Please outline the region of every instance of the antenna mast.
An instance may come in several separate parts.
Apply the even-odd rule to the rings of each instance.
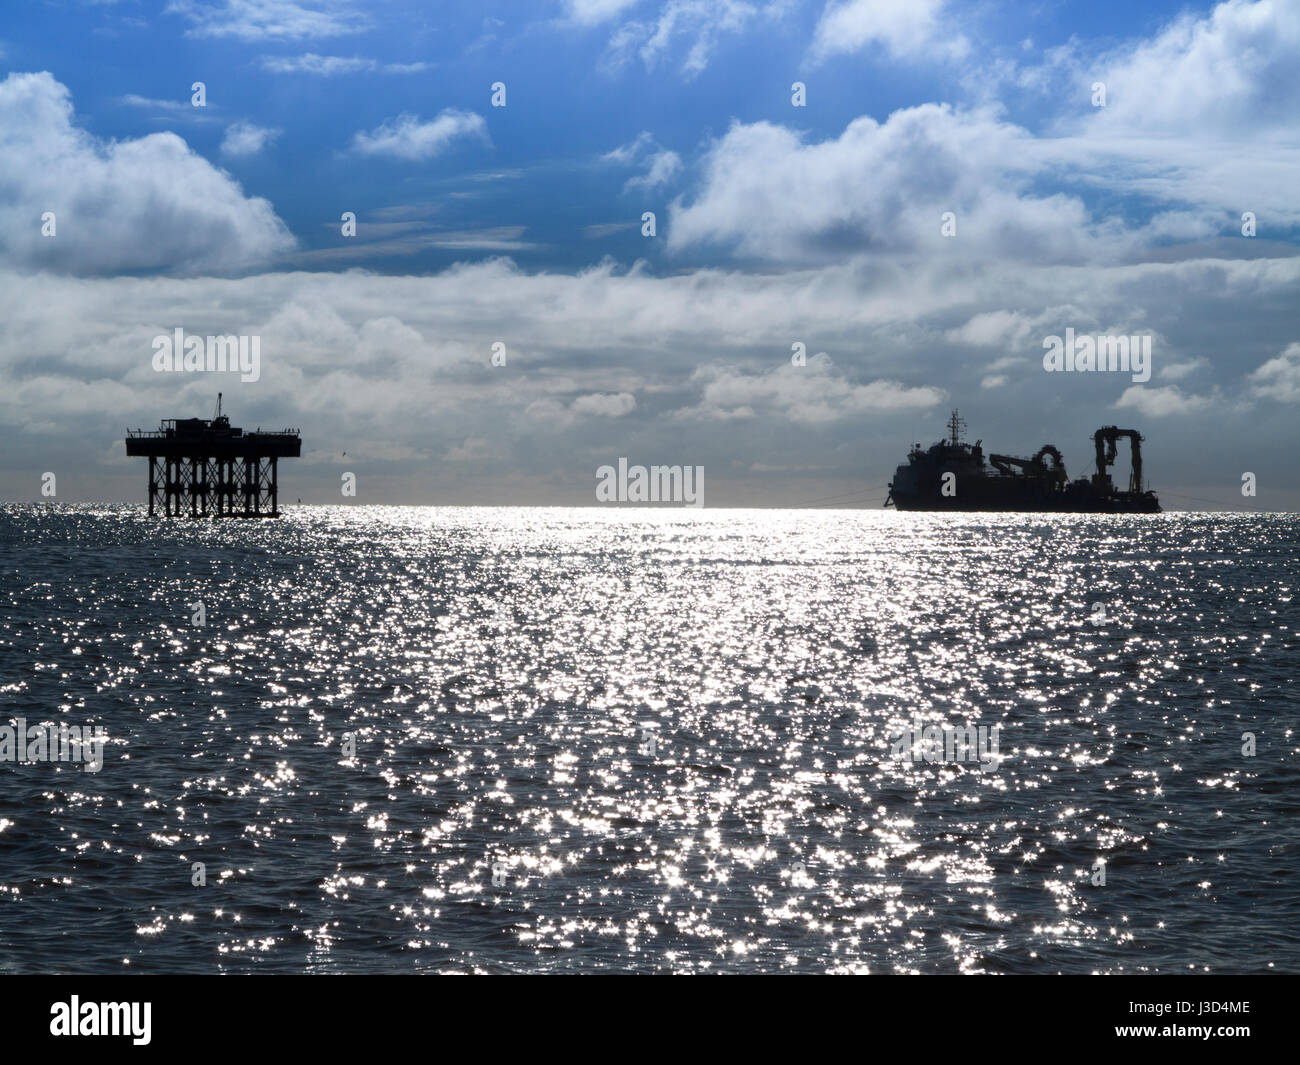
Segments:
[[[961,441],[960,439],[966,426],[964,420],[960,418],[959,413],[957,409],[953,409],[948,423],[948,427],[950,432],[950,443],[955,447],[959,445]]]

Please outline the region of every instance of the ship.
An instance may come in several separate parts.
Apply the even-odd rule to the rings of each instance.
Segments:
[[[1141,444],[1143,438],[1137,430],[1104,425],[1093,434],[1097,470],[1089,477],[1069,480],[1060,450],[1048,443],[1030,458],[984,453],[981,439],[971,445],[963,441],[965,422],[954,408],[948,423],[948,437],[926,448],[914,443],[905,463],[897,466],[885,505],[901,510],[1106,513],[1158,513],[1162,510],[1155,492],[1143,487]],[[1126,489],[1117,488],[1110,474],[1121,438],[1130,443],[1130,475]]]

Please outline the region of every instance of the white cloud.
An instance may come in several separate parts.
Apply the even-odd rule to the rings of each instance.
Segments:
[[[548,397],[532,401],[525,407],[524,416],[529,422],[554,430],[566,429],[575,424],[577,419],[573,411],[557,400]]]
[[[236,181],[192,151],[175,133],[159,133],[136,139],[102,142],[76,126],[69,91],[47,72],[11,75],[0,84],[0,186],[7,190],[0,200],[0,260],[21,266],[87,273],[128,270],[205,271],[227,272],[256,266],[294,247],[293,239],[266,199],[246,197]],[[55,213],[56,235],[42,237],[40,220],[45,211]]]
[[[682,162],[677,153],[670,150],[662,150],[650,155],[645,173],[627,180],[626,189],[641,188],[648,191],[669,183],[679,174],[682,168]]]
[[[256,154],[273,141],[282,131],[278,129],[266,128],[246,121],[236,123],[227,128],[221,147],[222,154],[240,157]]]
[[[711,147],[704,161],[705,179],[693,202],[673,205],[668,238],[674,251],[698,244],[729,245],[742,255],[787,261],[836,257],[861,250],[926,252],[946,256],[1016,256],[1061,262],[1107,254],[1138,239],[1114,223],[1092,223],[1081,199],[1064,194],[1036,192],[1032,181],[1046,169],[1030,134],[987,111],[961,112],[944,105],[927,104],[894,112],[883,125],[868,116],[853,120],[838,138],[809,144],[795,131],[769,123],[736,124]],[[949,210],[956,215],[956,237],[943,237],[941,215]]]
[[[897,110],[882,123],[864,115],[850,122],[839,136],[815,142],[796,130],[770,122],[737,123],[705,153],[702,186],[674,206],[667,234],[670,249],[709,246],[772,261],[821,261],[860,251],[1013,258],[1047,262],[1098,262],[1141,258],[1172,244],[1240,237],[1242,211],[1255,212],[1261,236],[1282,237],[1300,222],[1300,147],[1294,139],[1295,114],[1300,113],[1300,79],[1293,75],[1300,44],[1300,5],[1272,0],[1230,0],[1205,17],[1183,16],[1149,40],[1089,60],[1074,45],[1049,55],[1043,68],[1016,68],[1013,79],[1059,101],[1059,121],[1037,133],[1008,121],[1000,105],[959,108],[929,103]],[[818,29],[823,49],[850,48],[875,38],[904,50],[934,46],[927,33],[952,42],[947,17],[934,1],[882,2],[829,4]],[[957,236],[942,240],[938,216],[946,210],[956,213]],[[1106,81],[1107,107],[1090,106],[1091,81]]]
[[[994,109],[957,110],[944,105],[927,104],[896,111],[882,124],[867,116],[853,120],[838,137],[813,143],[794,130],[765,121],[735,125],[711,145],[702,162],[703,180],[692,198],[674,202],[667,234],[670,250],[712,245],[744,256],[787,262],[839,258],[857,251],[917,252],[948,257],[1006,257],[1046,262],[1093,262],[1132,259],[1168,242],[1239,236],[1241,211],[1256,211],[1263,234],[1300,225],[1300,201],[1290,191],[1300,184],[1300,147],[1277,140],[1252,141],[1248,150],[1226,151],[1209,140],[1173,141],[1148,137],[1114,138],[1094,128],[1066,137],[1039,137],[1002,119]],[[1104,189],[1103,204],[1125,199],[1148,217],[1127,218],[1112,206],[1089,209],[1085,201]],[[941,215],[955,214],[956,236],[941,236]]]
[[[1121,409],[1132,409],[1147,417],[1161,418],[1173,415],[1189,415],[1203,410],[1211,404],[1210,398],[1185,393],[1175,386],[1149,387],[1134,385],[1127,388],[1116,402],[1115,407]]]
[[[571,405],[571,409],[578,414],[597,415],[617,418],[632,412],[636,407],[636,400],[632,394],[624,392],[616,394],[593,394],[581,396],[575,399]]]
[[[353,140],[353,149],[361,154],[372,155],[385,155],[408,160],[429,159],[445,151],[453,141],[467,137],[476,137],[487,141],[487,126],[483,118],[476,113],[447,109],[430,121],[422,123],[416,115],[404,114],[390,120],[370,132],[357,132]]]
[[[262,56],[261,63],[263,69],[275,73],[303,73],[324,76],[334,76],[374,70],[377,64],[374,59],[353,57],[323,56],[313,53],[307,53],[300,56]]]
[[[765,6],[743,0],[667,0],[654,20],[628,22],[619,27],[612,36],[607,51],[607,65],[618,68],[630,61],[633,56],[639,57],[646,69],[654,69],[682,47],[687,49],[678,69],[688,78],[696,76],[706,68],[721,38],[742,34],[761,20],[780,17],[785,11],[785,5],[776,1]]]
[[[858,385],[834,370],[830,358],[819,352],[803,368],[784,363],[767,372],[754,373],[731,367],[711,367],[702,369],[694,376],[704,384],[701,405],[685,414],[692,417],[714,419],[770,413],[797,423],[820,424],[871,412],[928,409],[943,401],[947,393],[931,386],[909,387],[896,381],[878,380]]]
[[[923,56],[933,59],[961,59],[970,52],[970,44],[955,28],[953,18],[944,11],[945,0],[843,0],[828,3],[816,27],[812,52],[814,58],[858,51],[871,44],[879,44],[894,56],[911,58]]]
[[[126,94],[121,98],[122,102],[130,106],[165,111],[174,115],[184,115],[194,117],[203,117],[204,108],[195,108],[189,101],[172,100],[144,97],[137,94]]]
[[[353,57],[323,56],[313,53],[306,53],[299,56],[262,56],[261,61],[262,68],[273,73],[299,73],[327,77],[356,73],[378,71],[384,73],[400,74],[417,73],[431,68],[431,64],[424,62],[401,64],[393,63],[381,64],[373,58]]]
[[[624,191],[639,188],[649,191],[669,183],[683,170],[682,160],[676,152],[661,148],[648,131],[642,131],[633,141],[607,152],[600,158],[604,161],[626,166],[640,165],[644,171],[625,182]]]
[[[1207,367],[1209,364],[1207,359],[1200,357],[1179,362],[1163,363],[1158,369],[1158,377],[1173,381],[1181,380]]]
[[[349,0],[218,0],[214,3],[195,0],[170,0],[164,13],[183,15],[192,24],[186,35],[194,37],[232,37],[243,40],[286,40],[333,37],[358,32],[365,28],[366,21],[353,7]]]
[[[977,313],[961,327],[948,331],[947,337],[955,343],[983,347],[1001,347],[1011,344],[1019,344],[1029,335],[1032,325],[1029,319],[1020,313],[1004,310]]]
[[[583,26],[591,26],[608,21],[639,2],[639,0],[565,0],[565,7],[571,21]]]
[[[1300,112],[1300,79],[1295,76],[1296,57],[1300,52],[1300,7],[1291,0],[1228,0],[1206,15],[1182,14],[1150,39],[1126,44],[1100,57],[1084,55],[1073,44],[1051,55],[1045,68],[1021,71],[1021,80],[1063,101],[1053,137],[1042,139],[1042,159],[1058,173],[1080,167],[1088,182],[1172,207],[1158,208],[1149,223],[1149,237],[1193,240],[1215,235],[1240,236],[1241,213],[1249,209],[1259,215],[1261,235],[1300,224],[1300,203],[1291,191],[1300,180],[1300,149],[1294,138],[1295,115]],[[1091,87],[1096,81],[1106,85],[1106,106],[1091,107]]]
[[[980,380],[980,388],[986,390],[1003,388],[1013,379],[1004,371],[1015,369],[1020,372],[1016,375],[1019,379],[1024,380],[1026,370],[1030,365],[1029,360],[1016,356],[1006,356],[995,360],[985,367],[986,375]],[[965,342],[958,337],[959,344]],[[1018,336],[1018,340],[1023,338]]]
[[[285,258],[288,265],[319,267],[333,265],[340,267],[374,259],[388,259],[419,254],[433,248],[470,251],[506,252],[533,250],[536,244],[520,239],[527,230],[522,226],[504,226],[473,230],[439,230],[422,221],[398,223],[380,223],[363,221],[358,224],[357,236],[337,246],[312,249]]]
[[[463,265],[429,276],[376,275],[366,271],[269,273],[237,278],[78,277],[0,272],[0,423],[10,427],[0,489],[27,499],[34,464],[77,461],[65,427],[73,421],[95,457],[129,425],[153,426],[158,418],[207,412],[221,388],[237,425],[301,424],[309,450],[332,438],[386,442],[384,454],[457,455],[456,470],[477,461],[472,485],[435,460],[394,465],[386,494],[372,481],[373,501],[430,501],[423,487],[446,476],[445,501],[556,502],[557,484],[575,483],[570,502],[590,499],[591,454],[627,454],[629,418],[610,417],[629,400],[579,401],[591,396],[635,398],[637,451],[705,465],[721,489],[730,471],[754,465],[831,467],[851,487],[894,469],[908,440],[940,435],[948,398],[964,408],[974,435],[1012,454],[1053,439],[1073,468],[1091,460],[1087,439],[1131,382],[1126,374],[1043,374],[1036,353],[1022,369],[954,350],[945,335],[978,315],[1003,309],[1009,292],[1030,320],[1107,324],[1147,307],[1145,324],[1187,359],[1208,358],[1205,382],[1194,399],[1178,392],[1128,396],[1124,406],[1143,415],[1124,419],[1154,437],[1149,471],[1157,486],[1204,484],[1204,426],[1179,412],[1214,410],[1217,448],[1278,455],[1295,433],[1291,412],[1252,390],[1295,389],[1294,306],[1300,287],[1300,259],[1212,260],[1085,268],[1002,263],[886,262],[875,256],[814,269],[763,273],[699,269],[661,276],[604,265],[575,275],[524,271],[502,260]],[[166,375],[151,370],[151,339],[179,325],[194,334],[256,334],[262,338],[262,378],[254,387],[211,374]],[[297,496],[337,497],[337,475],[326,462],[315,472],[281,468]],[[128,467],[122,481],[86,487],[87,498],[140,498],[142,472]],[[815,495],[793,473],[781,498],[793,503]],[[817,353],[804,368],[789,365],[795,338]],[[491,344],[500,339],[508,345],[508,369],[489,366]],[[486,457],[469,439],[497,440],[501,457]],[[1221,338],[1233,322],[1242,342],[1224,348]],[[999,393],[979,387],[990,376],[1003,376]]]
[[[1183,13],[1152,39],[1117,49],[1091,72],[1092,79],[1106,83],[1107,107],[1089,111],[1093,125],[1110,130],[1149,135],[1182,135],[1210,145],[1222,139],[1255,141],[1263,131],[1280,127],[1291,130],[1300,107],[1300,78],[1296,77],[1296,58],[1300,51],[1300,6],[1292,0],[1232,0],[1218,5],[1206,16]]]
[[[642,131],[635,139],[606,153],[601,157],[603,161],[626,165],[632,165],[655,144],[653,136],[649,131]]]
[[[1300,342],[1290,344],[1279,356],[1267,361],[1250,375],[1253,395],[1286,403],[1300,402]]]

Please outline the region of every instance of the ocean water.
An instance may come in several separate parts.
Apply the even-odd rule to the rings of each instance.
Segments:
[[[1297,516],[1170,514],[1152,516],[932,515],[866,511],[292,507],[280,521],[207,523],[145,519],[140,508],[5,506],[0,521],[0,724],[103,726],[107,737],[98,773],[77,761],[0,761],[0,972],[1092,972],[1300,972]],[[998,762],[899,760],[890,739],[914,725],[998,727]]]

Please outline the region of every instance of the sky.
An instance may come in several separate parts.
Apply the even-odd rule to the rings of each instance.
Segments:
[[[281,499],[318,503],[596,505],[597,468],[617,463],[703,466],[706,506],[878,505],[911,443],[938,440],[953,406],[988,450],[1024,455],[1055,442],[1072,477],[1090,473],[1092,430],[1111,423],[1143,432],[1145,473],[1168,509],[1296,510],[1300,505],[1300,1],[1207,4],[905,0],[569,0],[474,4],[381,0],[28,0],[6,5],[0,34],[0,499],[40,501],[43,473],[57,474],[57,501],[144,501],[145,462],[125,458],[124,431],[174,417],[210,417],[219,391],[234,425],[302,430],[303,458],[281,463]],[[189,335],[260,337],[258,374],[158,371],[154,340],[179,328]],[[1065,334],[1151,337],[1151,374],[1045,370],[1045,341]],[[355,474],[356,497],[340,497],[343,473]]]

